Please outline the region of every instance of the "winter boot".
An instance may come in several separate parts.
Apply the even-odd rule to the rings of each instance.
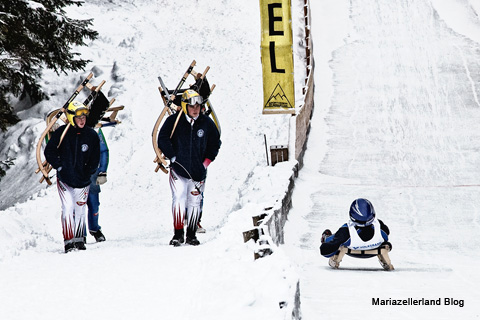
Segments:
[[[101,231],[101,229],[97,231],[90,231],[90,234],[95,237],[96,242],[102,242],[106,240],[105,237]]]
[[[329,237],[333,234],[332,233],[329,229],[326,229],[322,234],[321,239],[321,243],[324,243],[328,237]]]
[[[200,244],[200,243],[196,236],[196,230],[192,228],[187,228],[187,230],[186,243],[190,245],[196,246]]]
[[[341,246],[338,252],[333,256],[329,258],[329,266],[335,269],[338,269],[341,262],[343,258],[348,250],[348,248],[346,247]]]
[[[175,229],[173,238],[171,240],[169,244],[174,246],[177,247],[184,243],[184,232],[183,228],[181,229]]]
[[[74,245],[76,249],[81,250],[86,250],[86,247],[84,242],[82,241],[78,241],[80,242],[75,242]]]
[[[192,236],[194,237],[187,237],[186,239],[186,243],[190,245],[197,246],[200,244],[199,240],[195,237],[197,236]]]
[[[64,249],[65,247],[65,253],[67,253],[75,249],[74,243],[73,242],[69,242],[71,243],[65,244]]]

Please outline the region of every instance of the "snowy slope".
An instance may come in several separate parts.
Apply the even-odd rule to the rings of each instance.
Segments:
[[[286,250],[296,265],[299,274],[303,319],[475,319],[480,316],[478,267],[480,260],[478,235],[480,216],[478,208],[480,189],[480,138],[478,130],[480,107],[478,100],[480,77],[480,3],[476,1],[353,1],[312,3],[314,14],[313,27],[316,64],[316,107],[303,168],[297,180],[288,222],[285,228]],[[396,270],[390,273],[382,272],[376,259],[362,260],[345,257],[341,265],[343,271],[330,270],[326,259],[319,255],[320,236],[327,227],[334,232],[348,219],[348,209],[351,202],[358,197],[371,199],[378,215],[390,227],[393,250],[390,255]],[[376,297],[385,301],[401,299],[440,299],[442,305],[378,306],[371,303]],[[458,305],[446,305],[446,300],[453,299]]]
[[[290,174],[291,162],[270,169],[265,166],[263,133],[271,144],[286,143],[285,117],[261,116],[258,2],[235,1],[161,1],[153,5],[143,1],[91,1],[74,14],[94,14],[96,27],[106,33],[82,52],[93,61],[98,81],[106,79],[108,92],[126,107],[120,126],[105,131],[112,154],[108,181],[102,191],[101,224],[108,239],[104,244],[94,244],[90,236],[87,252],[63,255],[59,216],[60,206],[56,189],[40,186],[31,174],[35,165],[26,161],[32,157],[31,145],[44,127],[43,115],[55,105],[61,105],[81,75],[47,76],[44,85],[51,93],[51,100],[19,114],[24,119],[8,137],[3,153],[18,158],[7,179],[22,182],[10,188],[2,183],[0,200],[22,193],[32,198],[0,211],[0,319],[98,318],[111,319],[151,318],[174,319],[289,319],[291,304],[280,310],[279,302],[290,300],[299,277],[303,319],[371,318],[412,319],[478,319],[478,239],[478,169],[477,99],[479,78],[478,55],[479,3],[473,0],[387,1],[358,0],[312,3],[316,72],[315,110],[305,163],[297,183],[285,238],[287,243],[268,258],[252,261],[253,246],[242,242],[241,232],[251,228],[251,215],[271,204],[284,189],[283,177]],[[193,58],[197,60],[200,70],[210,64],[209,81],[218,84],[212,98],[223,127],[221,154],[210,168],[207,182],[204,224],[207,229],[199,247],[170,248],[167,244],[171,236],[170,196],[165,176],[154,171],[150,132],[161,106],[155,78],[160,74],[171,87]],[[349,202],[360,195],[372,199],[379,216],[391,227],[394,249],[391,256],[396,272],[378,272],[378,262],[344,259],[344,271],[332,271],[318,254],[319,236],[326,227],[334,230],[345,222]],[[371,299],[376,298],[463,299],[466,306],[372,306]]]
[[[60,203],[55,186],[46,188],[33,173],[36,167],[34,156],[36,140],[45,126],[43,118],[47,112],[62,105],[84,73],[57,76],[46,71],[43,84],[51,99],[19,112],[22,121],[5,135],[2,154],[17,160],[1,183],[0,240],[0,319],[54,319],[68,313],[72,319],[96,317],[111,319],[153,318],[176,319],[255,318],[282,319],[291,315],[298,276],[294,273],[291,264],[281,250],[269,259],[253,261],[253,242],[243,243],[242,232],[252,228],[251,216],[272,205],[284,192],[294,163],[287,163],[271,168],[266,166],[264,134],[270,144],[288,144],[289,116],[262,116],[262,84],[260,58],[260,19],[258,3],[247,5],[241,1],[158,1],[89,1],[80,8],[69,11],[72,17],[95,17],[94,28],[100,31],[100,39],[79,50],[85,58],[93,61],[89,66],[95,73],[94,84],[107,80],[104,91],[126,109],[119,115],[122,125],[104,130],[110,150],[108,181],[102,188],[100,224],[107,238],[106,243],[96,244],[88,237],[87,251],[64,255],[60,221]],[[163,105],[158,92],[157,76],[161,75],[168,87],[173,88],[193,59],[197,61],[197,72],[209,67],[208,82],[217,85],[211,99],[222,125],[222,146],[219,156],[209,168],[202,223],[208,233],[199,236],[202,246],[173,248],[168,243],[173,233],[170,192],[166,174],[154,172],[154,154],[151,142],[152,128]],[[293,7],[298,16],[294,22],[295,50],[301,52],[298,37],[302,29],[298,27],[303,9],[299,3]],[[287,302],[287,306],[280,309],[279,302]],[[297,54],[296,61],[303,59]]]

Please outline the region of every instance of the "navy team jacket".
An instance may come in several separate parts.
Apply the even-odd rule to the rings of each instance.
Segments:
[[[170,159],[176,157],[174,162],[171,166],[177,174],[195,181],[203,181],[206,177],[206,170],[203,165],[203,162],[206,158],[212,161],[216,158],[221,144],[219,132],[213,121],[208,116],[201,114],[194,122],[193,126],[189,123],[184,113],[181,110],[182,114],[172,137],[170,138],[171,133],[178,114],[174,114],[168,117],[159,132],[158,137],[158,146],[165,156]]]
[[[97,133],[91,128],[87,126],[83,128],[70,127],[67,132],[59,148],[57,148],[61,136],[67,125],[63,125],[53,133],[44,151],[46,159],[57,171],[57,179],[74,188],[82,188],[89,185],[91,175],[95,173],[99,165],[100,153],[100,143]]]

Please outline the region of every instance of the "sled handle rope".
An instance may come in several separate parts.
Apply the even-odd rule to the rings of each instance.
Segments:
[[[173,135],[177,125],[180,119],[182,113],[180,112],[179,112],[177,117],[173,128],[171,133],[170,137],[171,139]],[[207,67],[200,78],[203,83],[203,80],[206,74],[210,68],[208,65]]]
[[[48,176],[49,172],[46,167],[48,163],[41,160],[41,149],[42,143],[46,136],[50,131],[53,126],[56,122],[66,110],[68,106],[78,95],[87,84],[93,76],[93,73],[90,73],[82,82],[76,89],[74,93],[70,97],[53,119],[49,122],[46,128],[43,132],[37,144],[36,151],[36,158],[38,166],[38,172],[42,172],[43,177],[40,181],[40,184],[44,179],[48,185],[52,184]]]
[[[173,92],[166,101],[162,93],[163,89],[159,88],[164,104],[165,105],[156,122],[153,129],[152,134],[152,140],[153,148],[155,152],[156,156],[153,162],[157,164],[155,171],[156,173],[160,168],[163,172],[168,173],[168,170],[166,169],[167,163],[158,145],[157,140],[157,133],[159,129],[161,123],[164,117],[167,112],[171,113],[171,107],[178,91],[180,90],[187,78],[191,73],[196,64],[194,59],[189,66],[187,70]],[[165,92],[165,95],[168,95],[168,92]],[[163,84],[160,78],[161,85]]]
[[[106,81],[104,79],[93,91],[86,99],[83,104],[86,105],[87,105],[91,102],[93,102]],[[71,126],[71,123],[68,123],[66,128],[65,129],[62,134],[59,142],[57,146],[57,150],[59,148],[68,130]],[[94,87],[87,84],[86,87],[90,89],[91,89]]]

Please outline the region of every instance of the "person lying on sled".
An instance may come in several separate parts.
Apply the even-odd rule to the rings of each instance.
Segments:
[[[328,228],[323,233],[321,239],[320,254],[328,258],[338,255],[340,247],[344,246],[352,250],[369,250],[378,248],[383,245],[388,245],[391,250],[391,245],[388,241],[390,232],[386,224],[379,219],[376,219],[376,214],[372,204],[368,199],[359,198],[352,202],[349,212],[350,220],[339,228],[337,232],[333,235]],[[369,258],[375,256],[375,254],[357,254],[353,255],[348,253],[345,254],[359,258]]]

